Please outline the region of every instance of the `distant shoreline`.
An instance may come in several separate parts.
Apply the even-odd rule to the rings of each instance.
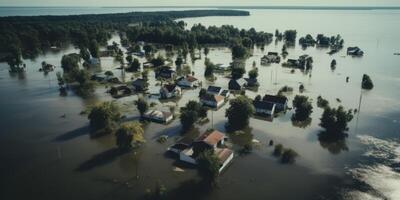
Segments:
[[[400,10],[400,6],[0,6],[0,8],[58,8],[164,8],[189,8],[187,9],[194,8],[204,8],[211,9],[209,8],[218,9],[254,9],[277,10]]]

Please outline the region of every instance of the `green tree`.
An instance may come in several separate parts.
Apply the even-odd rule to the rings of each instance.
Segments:
[[[207,47],[205,47],[204,50],[204,55],[207,57],[209,53],[210,49]]]
[[[348,130],[348,122],[350,122],[353,118],[353,114],[351,110],[345,111],[343,107],[339,106],[336,110],[335,108],[330,108],[329,106],[325,108],[321,118],[321,121],[319,125],[324,128],[329,135],[336,138],[336,137],[343,135],[343,132]]]
[[[153,54],[154,48],[152,45],[146,44],[148,45],[144,45],[143,50],[144,50],[146,55],[150,55],[152,52]]]
[[[230,100],[230,107],[227,109],[225,114],[228,119],[227,128],[233,131],[243,129],[249,125],[249,121],[250,117],[254,114],[254,108],[252,102],[253,101],[245,96],[240,95],[237,98]]]
[[[293,116],[292,117],[293,120],[298,121],[303,121],[307,120],[310,116],[313,108],[311,103],[308,98],[308,97],[300,95],[296,95],[293,101],[293,107],[295,108],[295,112]]]
[[[372,81],[370,77],[366,74],[364,74],[362,80],[362,89],[370,90],[373,89],[374,86]]]
[[[282,144],[279,144],[275,145],[275,146],[273,154],[274,156],[279,157],[283,154],[284,149]]]
[[[233,79],[239,79],[243,77],[243,76],[246,72],[245,68],[241,66],[235,66],[237,67],[232,67],[231,71],[231,75]]]
[[[126,59],[129,65],[130,64],[133,62],[133,56],[132,55],[128,55],[127,57],[126,55]]]
[[[89,116],[88,114],[88,118],[90,121],[90,126],[92,130],[92,134],[109,133],[113,132],[114,130],[121,118],[121,114],[118,106],[111,102],[104,102],[94,106],[91,110]]]
[[[142,117],[147,110],[148,110],[149,106],[148,102],[143,98],[139,97],[141,98],[137,98],[139,99],[135,101],[135,104],[140,113],[140,114]]]
[[[144,142],[144,136],[143,138],[144,131],[140,122],[135,121],[135,122],[126,123],[121,125],[121,126],[116,132],[116,144],[120,150],[124,150],[122,151],[129,150],[132,146],[132,142],[136,143],[140,143]]]
[[[141,65],[138,59],[136,58],[135,57],[131,63],[130,63],[128,68],[126,70],[129,72],[136,72],[140,70],[140,65]]]
[[[88,50],[86,50],[88,49],[83,47],[81,48],[80,49],[80,55],[83,60],[88,61],[90,58],[90,54]]]
[[[90,43],[89,48],[90,54],[93,56],[91,57],[98,58],[99,58],[99,45],[97,41],[96,40],[92,40]]]
[[[232,57],[235,59],[239,58],[240,59],[244,58],[248,55],[248,51],[247,50],[244,46],[240,45],[234,45],[231,49],[232,53]]]
[[[78,55],[74,54],[63,55],[61,62],[61,67],[63,68],[64,72],[68,72],[70,71],[79,69],[79,67],[80,57]]]
[[[285,149],[283,152],[283,153],[281,157],[281,163],[286,164],[291,164],[295,162],[295,159],[298,155],[299,154],[292,149]]]
[[[199,155],[197,162],[198,162],[198,171],[201,176],[204,180],[212,186],[216,185],[219,174],[219,171],[221,163],[219,159],[214,153],[212,150],[208,150],[203,152]]]
[[[205,70],[204,75],[206,77],[212,77],[214,74],[215,66],[207,57],[205,60],[205,68],[206,66]]]
[[[253,79],[257,79],[258,75],[258,69],[256,68],[253,69],[248,72],[248,74],[249,78]]]

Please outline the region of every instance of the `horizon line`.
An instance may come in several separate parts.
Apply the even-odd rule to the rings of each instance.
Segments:
[[[331,5],[325,6],[295,6],[283,5],[263,6],[261,5],[251,6],[200,6],[192,5],[194,6],[0,6],[0,8],[206,8],[229,9],[294,9],[299,9],[322,10],[400,10],[400,5],[392,6],[343,6],[335,6]]]

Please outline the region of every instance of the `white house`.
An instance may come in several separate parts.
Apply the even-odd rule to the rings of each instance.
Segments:
[[[167,99],[176,97],[180,97],[182,93],[181,88],[179,87],[175,84],[165,84],[167,85],[163,85],[160,90],[160,97],[163,99]]]
[[[200,102],[205,106],[211,107],[214,108],[220,108],[224,103],[225,97],[220,95],[216,95],[206,94],[200,98]]]
[[[196,87],[200,84],[199,83],[198,79],[193,76],[187,75],[186,77],[182,77],[177,80],[177,85],[181,87]]]
[[[173,120],[173,116],[172,113],[164,111],[152,110],[150,110],[146,112],[143,117],[150,120],[163,123],[167,123]]]

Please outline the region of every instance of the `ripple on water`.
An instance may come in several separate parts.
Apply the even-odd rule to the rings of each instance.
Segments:
[[[367,186],[368,190],[357,190],[346,193],[344,199],[354,200],[375,199],[384,199],[395,200],[400,199],[400,174],[393,166],[397,165],[400,159],[400,143],[390,140],[384,140],[370,136],[365,135],[357,136],[363,144],[367,145],[367,150],[364,155],[364,156],[370,159],[379,161],[371,164],[361,164],[357,167],[349,170],[349,174],[357,181]]]

